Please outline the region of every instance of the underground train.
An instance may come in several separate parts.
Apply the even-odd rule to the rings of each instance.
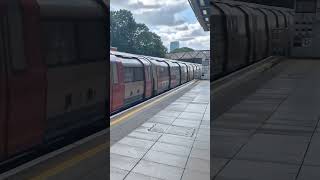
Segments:
[[[51,1],[43,0],[3,0],[0,4],[0,161],[4,162],[18,155],[25,154],[32,149],[37,149],[61,138],[68,137],[75,130],[81,128],[89,128],[89,126],[108,127],[104,117],[109,113],[108,94],[109,70],[106,62],[108,58],[108,43],[109,29],[108,25],[109,17],[109,7],[104,3],[94,0],[55,0]]]
[[[289,50],[291,42],[289,36],[292,31],[294,20],[294,12],[292,9],[273,7],[249,3],[227,0],[211,0],[210,32],[211,38],[211,56],[213,60],[211,67],[211,72],[210,77],[212,81],[218,78],[268,57],[276,53],[276,55],[282,55]],[[278,49],[284,49],[280,53],[276,51]]]
[[[194,79],[200,79],[202,72],[200,64],[189,63],[148,56],[143,56],[125,53],[114,51],[110,51],[110,103],[110,112],[113,113],[117,112],[133,105],[169,90]]]

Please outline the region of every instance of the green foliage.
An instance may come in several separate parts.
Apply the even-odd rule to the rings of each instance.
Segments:
[[[160,37],[156,34],[150,31],[148,27],[144,24],[136,23],[131,12],[126,10],[121,10],[117,11],[110,11],[111,18],[110,25],[110,30],[111,46],[116,47],[120,51],[131,53],[160,57],[164,57],[167,52],[167,48],[163,44]]]
[[[194,49],[186,47],[181,47],[183,48],[179,48],[175,49],[169,53],[176,53],[183,52],[187,52],[194,51]]]

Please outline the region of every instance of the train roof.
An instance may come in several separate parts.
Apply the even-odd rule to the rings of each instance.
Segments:
[[[110,56],[114,56],[118,58],[118,59],[124,66],[129,67],[143,67],[143,66],[142,62],[138,59],[139,57],[135,55],[126,53],[123,53],[115,51],[110,51]]]
[[[180,66],[177,64],[184,64],[189,65],[187,64],[192,64],[196,65],[195,63],[191,63],[180,61],[163,58],[149,56],[139,55],[128,53],[116,51],[110,50],[110,55],[113,55],[118,57],[122,59],[135,59],[141,61],[142,61],[143,64],[146,65],[150,64],[151,61],[154,65],[155,64],[163,66],[168,66],[168,64],[171,66]]]

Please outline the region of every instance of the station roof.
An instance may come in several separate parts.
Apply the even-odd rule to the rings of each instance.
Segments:
[[[210,15],[210,0],[189,0],[189,2],[200,24],[203,27],[204,31],[209,31],[210,29],[210,23],[209,19]]]

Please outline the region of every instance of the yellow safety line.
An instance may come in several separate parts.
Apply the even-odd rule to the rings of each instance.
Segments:
[[[43,172],[39,175],[30,179],[31,180],[43,180],[47,179],[47,178],[55,175],[64,170],[73,166],[79,162],[86,159],[91,157],[100,152],[107,149],[107,145],[105,144],[101,144],[81,154],[76,155],[76,156],[65,161],[51,169],[47,170]],[[117,118],[110,123],[110,127],[114,126],[120,123],[131,116],[145,108],[151,106],[167,97],[177,93],[178,91],[183,89],[188,86],[184,86],[174,91],[164,95],[155,100],[129,112],[124,115]]]
[[[79,154],[72,158],[68,160],[63,162],[59,165],[54,167],[54,168],[47,170],[43,172],[39,175],[35,177],[31,178],[31,180],[44,180],[51,176],[53,176],[64,170],[73,166],[79,162],[93,156],[94,155],[102,151],[107,149],[107,145],[105,144],[101,144],[90,150],[83,153]]]

